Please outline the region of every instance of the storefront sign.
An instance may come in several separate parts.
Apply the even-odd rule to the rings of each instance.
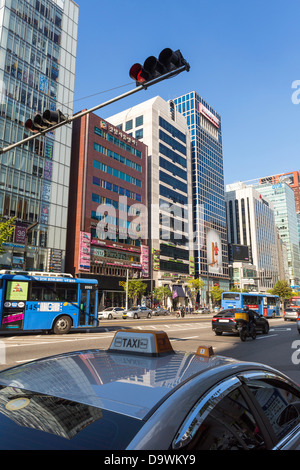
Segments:
[[[144,245],[141,245],[141,260],[140,258],[142,269],[142,276],[144,277],[148,277],[149,275],[149,247]]]
[[[79,257],[79,270],[84,271],[89,271],[90,269],[90,245],[91,237],[90,233],[84,232],[80,232],[80,236]]]

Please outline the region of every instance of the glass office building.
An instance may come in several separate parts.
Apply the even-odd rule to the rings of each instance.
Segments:
[[[228,276],[228,253],[227,244],[224,185],[221,116],[194,91],[174,99],[176,109],[186,117],[192,143],[192,182],[193,204],[193,217],[195,240],[195,263],[196,275],[202,278],[205,282],[209,281],[210,286],[217,284],[223,289],[228,289],[229,285]]]
[[[0,148],[21,140],[29,135],[24,126],[26,120],[48,109],[53,110],[60,109],[65,115],[72,115],[74,94],[78,20],[78,6],[71,0],[2,0],[0,6]],[[0,216],[2,220],[16,216],[16,228],[14,238],[6,245],[7,251],[0,258],[0,268],[20,268],[24,267],[25,240],[26,228],[37,222],[33,230],[28,233],[27,244],[26,268],[36,270],[64,271],[64,260],[65,256],[72,128],[67,124],[56,131],[37,138],[28,143],[0,155]]]
[[[287,253],[289,273],[289,281],[291,285],[299,285],[300,281],[300,259],[299,246],[298,225],[295,202],[295,195],[293,190],[289,185],[284,182],[280,182],[275,184],[260,184],[254,187],[256,190],[266,198],[273,203],[274,207],[275,221],[280,238],[285,244],[287,249]]]

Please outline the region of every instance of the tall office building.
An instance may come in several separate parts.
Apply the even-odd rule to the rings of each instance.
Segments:
[[[72,115],[73,105],[79,7],[71,0],[2,0],[0,6],[0,81],[1,85],[0,108],[0,147],[5,147],[10,144],[21,140],[29,135],[24,126],[26,120],[48,109],[53,110],[60,109],[65,115]],[[0,155],[0,216],[4,219],[15,216],[16,220],[15,236],[11,243],[6,244],[7,252],[0,257],[0,267],[23,268],[24,261],[26,228],[35,222],[39,223],[28,234],[26,269],[63,271],[65,256],[72,128],[68,124],[53,132],[45,135],[6,153]]]
[[[259,180],[260,184],[264,184],[268,183],[274,185],[280,183],[285,183],[289,185],[293,189],[295,198],[295,203],[297,218],[298,229],[299,245],[300,248],[300,171],[291,171],[293,172],[279,174],[262,178]]]
[[[280,267],[283,263],[279,257],[277,235],[275,222],[274,207],[271,201],[264,199],[260,192],[260,187],[256,190],[252,187],[240,182],[226,186],[226,203],[228,234],[228,242],[232,247],[232,256],[231,263],[233,270],[233,279],[236,288],[244,288],[248,290],[265,291],[273,287],[279,278],[280,274]],[[245,253],[243,257],[238,256],[241,252]]]
[[[228,269],[228,257],[226,225],[223,164],[222,135],[221,116],[194,91],[174,99],[177,111],[185,116],[190,132],[192,147],[192,182],[194,231],[196,235],[195,262],[196,275],[211,285],[218,284],[223,290],[227,290],[229,286]]]
[[[300,281],[300,258],[299,241],[296,210],[295,199],[295,195],[293,190],[289,185],[284,182],[279,182],[275,184],[260,184],[253,187],[269,201],[273,202],[275,217],[275,221],[278,231],[280,237],[286,246],[287,250],[289,273],[289,281],[291,285],[299,285]]]
[[[73,131],[67,241],[68,246],[67,259],[67,271],[79,277],[92,277],[98,280],[99,300],[99,307],[126,306],[125,292],[122,286],[126,281],[127,273],[129,278],[148,278],[149,256],[147,242],[147,219],[143,218],[142,210],[147,204],[147,146],[93,113],[91,113],[74,121]]]
[[[293,189],[295,197],[296,212],[300,214],[300,171],[295,171],[287,173],[283,173],[271,176],[260,178],[259,183],[262,184],[272,184],[274,185],[280,183],[285,183],[289,185]]]
[[[191,195],[191,160],[189,131],[184,117],[175,110],[174,102],[166,102],[160,97],[156,97],[106,119],[127,132],[131,133],[134,138],[142,140],[148,147],[148,186],[149,242],[152,258],[152,271],[151,275],[156,287],[168,284],[173,294],[174,305],[188,305],[187,281],[194,276],[194,263],[192,247],[192,218]]]

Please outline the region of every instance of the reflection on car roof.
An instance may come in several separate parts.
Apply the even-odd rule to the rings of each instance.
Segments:
[[[146,357],[124,353],[117,354],[109,351],[95,350],[65,354],[36,361],[14,368],[5,370],[0,373],[0,385],[17,387],[78,402],[141,419],[145,417],[147,413],[177,387],[196,373],[204,373],[215,368],[237,362],[232,359],[219,356],[205,358],[198,355],[178,352],[160,357]]]

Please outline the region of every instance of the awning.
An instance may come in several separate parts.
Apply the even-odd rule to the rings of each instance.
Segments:
[[[180,285],[173,285],[173,293],[172,298],[174,299],[178,297],[182,297],[185,298],[186,296],[182,286]]]

